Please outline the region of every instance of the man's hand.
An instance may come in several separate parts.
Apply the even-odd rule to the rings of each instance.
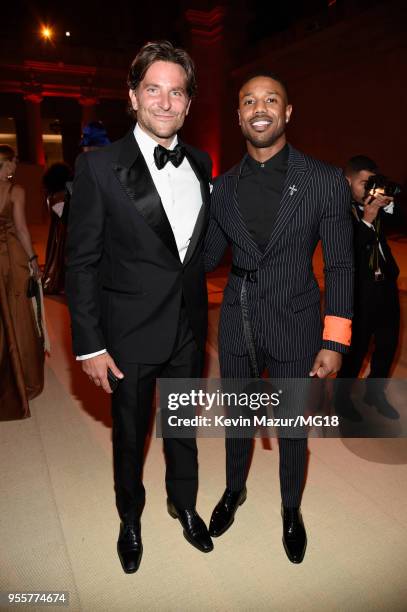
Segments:
[[[381,195],[375,196],[367,196],[364,205],[364,210],[363,219],[369,223],[371,223],[375,220],[380,209],[390,204],[394,200],[390,197]]]
[[[331,374],[337,373],[341,367],[342,361],[342,356],[339,352],[331,350],[325,349],[321,349],[317,355],[311,370],[308,376],[315,376],[315,375],[319,378],[325,378]]]
[[[112,393],[107,377],[107,369],[110,368],[114,375],[121,379],[124,378],[124,374],[119,370],[111,356],[107,352],[96,356],[86,359],[81,362],[83,371],[88,375],[89,379],[93,381],[96,386],[101,386],[106,393]]]

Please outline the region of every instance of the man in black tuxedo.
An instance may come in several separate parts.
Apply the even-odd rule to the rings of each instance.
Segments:
[[[370,371],[366,384],[365,402],[376,407],[380,414],[390,419],[399,419],[399,413],[388,401],[385,394],[385,380],[389,375],[398,344],[400,320],[400,310],[397,280],[399,269],[386,239],[385,230],[387,222],[398,216],[394,206],[393,198],[379,193],[367,194],[365,188],[368,178],[378,173],[377,163],[362,154],[351,158],[346,165],[345,174],[350,186],[352,195],[352,216],[354,227],[355,277],[355,307],[351,348],[344,359],[338,378],[344,379],[338,385],[335,400],[337,413],[355,422],[363,420],[361,416],[354,406],[350,396],[350,392],[353,381],[359,374],[368,350],[370,341],[374,337],[374,349],[371,356]]]
[[[342,354],[349,348],[351,332],[353,271],[352,262],[352,231],[349,188],[340,170],[305,155],[286,142],[285,129],[292,111],[284,84],[275,74],[256,74],[244,84],[239,93],[239,121],[247,146],[247,153],[239,164],[218,179],[213,191],[210,226],[205,244],[207,270],[216,267],[228,243],[232,249],[233,263],[224,294],[219,327],[219,351],[221,374],[224,378],[259,377],[266,367],[271,378],[325,377],[339,370]],[[279,440],[284,547],[289,558],[293,563],[301,563],[305,552],[306,534],[299,509],[305,474],[307,442],[305,438]],[[212,536],[219,536],[231,526],[237,509],[246,499],[246,482],[253,440],[226,438],[226,489],[212,516],[209,531]],[[322,242],[325,266],[325,320],[322,328],[320,314],[320,293],[312,268],[312,256],[320,238]]]
[[[194,66],[188,54],[165,41],[146,44],[132,62],[128,79],[130,101],[137,120],[136,126],[122,139],[103,149],[80,156],[77,163],[69,223],[68,246],[67,294],[71,313],[74,352],[82,362],[83,370],[95,384],[110,393],[108,373],[119,379],[112,401],[114,474],[116,502],[121,522],[118,544],[118,553],[125,573],[131,573],[138,569],[142,553],[140,518],[146,500],[142,479],[143,454],[150,418],[156,377],[200,377],[202,372],[207,325],[207,295],[202,250],[202,243],[209,217],[211,162],[207,154],[181,142],[177,136],[187,114],[196,88]],[[198,482],[197,443],[192,439],[165,439],[167,503],[170,515],[180,520],[187,540],[201,551],[208,552],[214,547],[205,524],[195,510]]]

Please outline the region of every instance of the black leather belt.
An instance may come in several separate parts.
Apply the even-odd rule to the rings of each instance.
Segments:
[[[260,376],[253,333],[250,319],[249,306],[247,292],[246,282],[257,283],[257,270],[246,270],[232,264],[231,273],[244,279],[243,280],[240,294],[240,298],[243,326],[244,334],[249,357],[250,376],[253,378],[259,378]]]
[[[239,267],[233,264],[232,263],[231,273],[242,278],[244,278],[250,282],[257,282],[257,270],[247,270]]]

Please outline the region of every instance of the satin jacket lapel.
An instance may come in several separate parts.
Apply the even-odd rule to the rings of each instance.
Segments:
[[[211,178],[207,174],[205,170],[195,158],[188,147],[188,146],[183,143],[186,151],[186,156],[194,172],[200,183],[202,201],[202,205],[198,214],[191,239],[184,259],[183,264],[185,266],[191,258],[202,235],[205,230],[209,219],[210,201],[210,197],[209,182]]]
[[[279,238],[300,204],[311,177],[312,171],[307,165],[303,155],[298,151],[289,145],[290,149],[289,156],[287,173],[282,195],[275,223],[268,243],[265,252],[266,255]]]
[[[131,131],[123,142],[122,150],[117,164],[113,164],[113,170],[117,178],[127,195],[131,200],[137,210],[142,216],[152,230],[156,233],[172,254],[179,262],[179,254],[174,236],[159,195],[153,181],[144,158]]]
[[[259,255],[263,255],[257,244],[251,235],[244,220],[238,201],[238,186],[240,178],[247,156],[246,153],[238,166],[236,166],[238,173],[228,174],[224,176],[227,181],[227,184],[225,180],[225,188],[227,189],[226,200],[232,202],[231,213],[231,220],[242,235],[244,239],[244,244],[248,243]]]

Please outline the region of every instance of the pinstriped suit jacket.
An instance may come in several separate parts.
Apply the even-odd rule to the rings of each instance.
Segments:
[[[208,271],[215,268],[223,255],[227,245],[231,246],[234,264],[248,270],[257,270],[257,282],[247,284],[252,326],[256,344],[268,350],[272,357],[280,361],[293,361],[315,353],[322,347],[343,352],[347,351],[347,346],[328,340],[322,340],[322,329],[319,288],[312,267],[312,259],[317,243],[321,238],[324,260],[325,288],[325,314],[351,319],[353,303],[353,251],[350,189],[342,173],[339,169],[312,158],[289,146],[288,170],[276,220],[266,250],[261,252],[246,227],[237,200],[237,188],[240,174],[245,160],[217,179],[212,193],[211,218],[205,244],[205,264]],[[236,355],[246,354],[240,305],[240,291],[243,279],[230,273],[224,293],[219,330],[219,349],[221,357],[224,352]]]

